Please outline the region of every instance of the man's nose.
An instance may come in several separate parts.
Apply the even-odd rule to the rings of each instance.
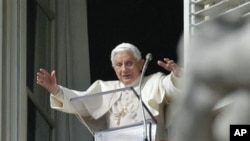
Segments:
[[[121,68],[123,70],[121,71],[126,71],[127,69],[127,67],[124,63]]]

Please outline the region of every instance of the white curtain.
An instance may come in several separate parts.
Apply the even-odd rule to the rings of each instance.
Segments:
[[[35,53],[35,62],[34,67],[35,73],[42,67],[49,71],[56,70],[57,80],[58,84],[72,89],[81,90],[85,90],[90,84],[90,76],[89,59],[88,42],[87,19],[87,5],[86,0],[57,0],[56,3],[55,19],[51,20],[38,6],[36,16]],[[45,122],[44,117],[38,112],[36,112],[35,141],[47,141],[51,140],[60,141],[92,141],[93,138],[89,131],[81,124],[75,116],[50,109],[49,95],[47,91],[36,84],[34,84],[34,95],[40,106],[44,111],[45,115],[52,119],[55,127],[51,128],[49,124]],[[44,1],[48,6],[49,0]],[[55,27],[55,32],[53,32],[53,27]],[[34,82],[36,82],[36,78],[34,78]]]
[[[90,84],[90,77],[89,58],[88,41],[87,18],[87,4],[86,0],[58,0],[57,2],[56,33],[57,37],[56,42],[56,67],[58,82],[59,84],[73,89],[80,90],[85,90]],[[56,117],[56,141],[89,141],[94,140],[92,136],[86,128],[78,121],[74,115],[64,114],[66,113],[57,112]]]

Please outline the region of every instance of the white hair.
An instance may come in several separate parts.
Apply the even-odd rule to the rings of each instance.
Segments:
[[[128,43],[122,43],[118,45],[112,50],[111,55],[111,61],[113,65],[114,61],[113,63],[115,54],[120,53],[118,52],[131,51],[133,55],[137,60],[138,62],[141,58],[141,53],[137,47],[132,44]]]

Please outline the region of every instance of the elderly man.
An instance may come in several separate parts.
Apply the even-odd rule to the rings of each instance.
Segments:
[[[87,90],[83,92],[81,91],[71,90],[57,84],[56,78],[55,71],[52,71],[50,75],[46,70],[42,69],[37,73],[37,83],[46,89],[51,93],[51,107],[57,110],[68,113],[72,113],[76,112],[70,103],[70,99],[74,97],[117,89],[126,87],[131,86],[138,92],[139,88],[139,82],[141,75],[140,76],[145,61],[141,58],[141,54],[137,47],[129,43],[121,43],[112,50],[111,54],[111,58],[112,66],[117,76],[118,80],[110,81],[106,81],[98,80],[93,83]],[[180,69],[174,61],[166,58],[162,61],[157,61],[158,65],[162,67],[166,70],[171,72],[168,76],[160,72],[150,75],[144,78],[141,87],[141,92],[143,100],[149,110],[157,121],[157,130],[155,140],[164,139],[165,120],[164,116],[165,116],[164,108],[167,103],[170,102],[172,97],[177,94],[179,90],[176,86],[177,81],[180,74]],[[123,116],[118,118],[115,109],[119,109],[119,103],[122,103],[122,95],[114,104],[110,106],[106,106],[100,105],[102,108],[89,112],[86,109],[85,116],[91,116],[96,119],[103,117],[107,117],[107,122],[109,127],[118,127],[124,124],[123,122],[133,121],[137,118],[136,115],[127,117]],[[134,109],[134,112],[138,112],[139,108],[138,107]],[[106,102],[101,103],[96,104],[102,104]],[[104,108],[109,107],[111,108]]]

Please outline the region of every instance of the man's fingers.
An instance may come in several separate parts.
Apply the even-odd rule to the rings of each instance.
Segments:
[[[53,77],[55,74],[56,73],[52,71],[50,75],[46,70],[42,69],[38,69],[41,71],[37,72],[37,83],[43,86],[45,85],[45,83],[49,82],[52,76]]]
[[[54,69],[51,73],[51,76],[54,77],[55,77],[56,73]]]
[[[158,62],[157,60],[158,65],[164,68],[165,68],[165,63],[159,60]]]
[[[162,59],[166,62],[167,62],[171,59],[167,58]]]
[[[40,72],[46,75],[51,75],[44,69],[40,68],[40,70],[39,68]]]
[[[37,73],[37,78],[41,79],[42,78],[44,77],[44,74],[40,72]]]
[[[43,84],[43,81],[38,78],[37,77],[37,82],[36,83],[41,86],[45,86]]]
[[[169,70],[170,67],[169,64],[168,64],[164,62],[159,60],[158,62],[157,62],[159,66],[163,67],[164,69]]]

